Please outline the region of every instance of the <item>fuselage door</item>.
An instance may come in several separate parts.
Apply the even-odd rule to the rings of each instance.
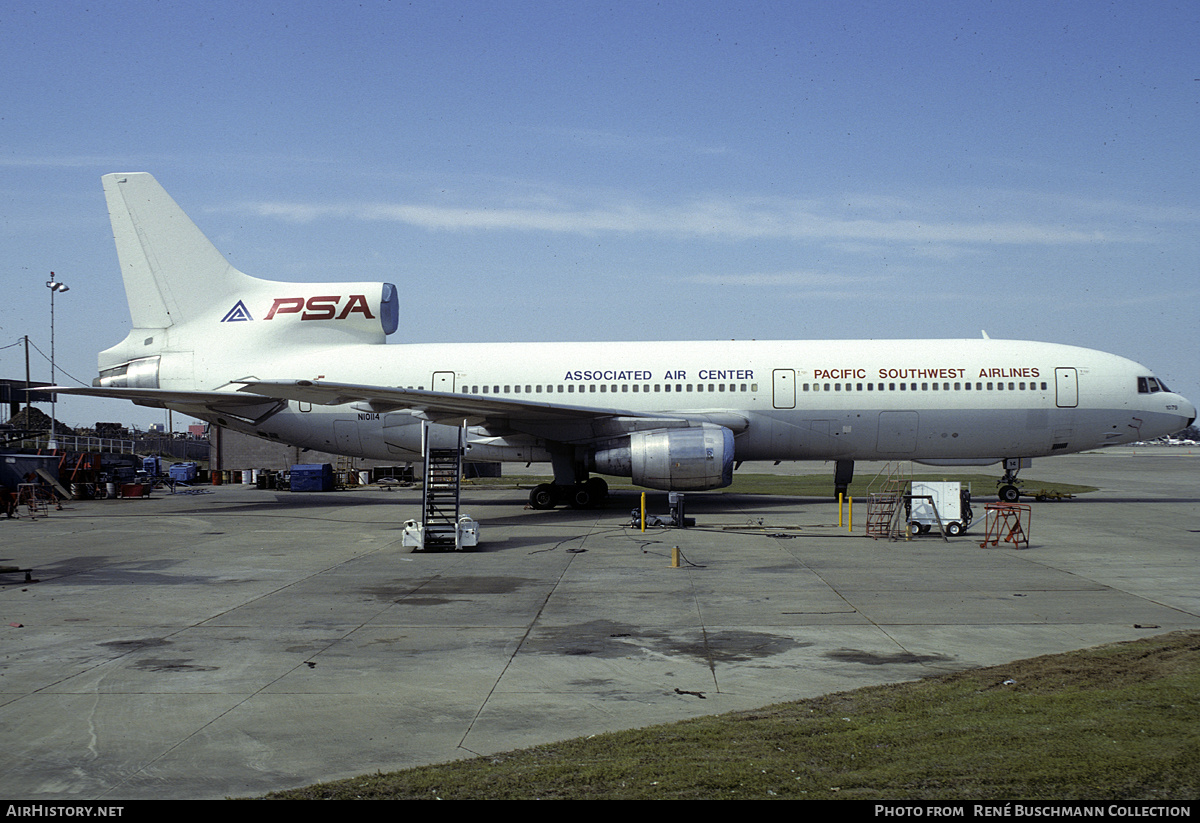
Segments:
[[[794,409],[796,404],[795,373],[794,369],[774,369],[773,374],[773,406],[777,409]]]
[[[882,411],[879,415],[877,449],[883,455],[910,454],[916,452],[919,420],[919,413],[915,411]]]
[[[451,371],[439,371],[432,373],[431,390],[436,391],[453,393],[455,389],[455,373]]]
[[[1072,367],[1057,367],[1055,371],[1056,395],[1056,405],[1061,408],[1075,408],[1078,404],[1078,393],[1077,370]]]

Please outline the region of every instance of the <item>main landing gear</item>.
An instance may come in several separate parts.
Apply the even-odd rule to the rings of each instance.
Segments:
[[[541,510],[551,509],[561,504],[565,504],[575,509],[588,509],[596,507],[608,496],[608,486],[605,480],[599,477],[592,477],[584,481],[571,484],[540,484],[530,491],[529,504],[531,508]]]
[[[854,460],[837,460],[835,463],[835,482],[834,499],[848,495],[849,487],[853,479],[854,467]]]
[[[576,509],[588,509],[596,507],[608,496],[608,484],[600,477],[589,477],[586,453],[567,447],[550,452],[554,475],[554,482],[537,485],[529,494],[529,507],[540,510],[551,509],[559,505],[566,505]]]

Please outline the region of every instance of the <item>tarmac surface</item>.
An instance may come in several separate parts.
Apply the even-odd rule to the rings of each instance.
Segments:
[[[980,548],[984,494],[976,488],[976,524],[963,537],[892,542],[863,538],[864,505],[856,507],[855,534],[837,526],[837,504],[822,499],[711,493],[687,496],[696,529],[641,531],[627,527],[638,494],[617,491],[605,509],[524,511],[524,490],[467,490],[463,510],[480,522],[482,542],[472,553],[415,554],[401,546],[402,521],[419,515],[420,489],[301,494],[225,486],[143,500],[71,502],[43,519],[0,520],[0,564],[32,566],[38,583],[0,574],[0,798],[62,801],[245,797],[319,781],[445,761],[579,736],[713,714],[1200,626],[1200,450],[1161,447],[1117,450],[1037,461],[1025,477],[1098,485],[1101,491],[1061,502],[1033,503],[1030,549]],[[769,471],[832,474],[832,466],[802,464]],[[650,494],[649,511],[666,514],[666,494]],[[686,562],[672,569],[671,548],[678,546]]]

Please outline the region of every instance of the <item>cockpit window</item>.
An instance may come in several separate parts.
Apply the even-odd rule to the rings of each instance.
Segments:
[[[1152,376],[1137,377],[1138,385],[1138,393],[1144,393],[1168,392],[1170,391],[1164,383]]]

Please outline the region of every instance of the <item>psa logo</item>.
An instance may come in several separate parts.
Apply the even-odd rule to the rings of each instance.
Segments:
[[[366,319],[375,319],[369,308],[365,295],[358,294],[345,297],[337,295],[311,297],[306,300],[302,297],[276,298],[264,319],[270,321],[278,315],[291,314],[301,314],[300,321],[315,320],[345,319],[354,313],[360,314]],[[240,299],[231,310],[223,317],[221,322],[252,321],[253,317]]]
[[[271,320],[278,314],[301,313],[301,321],[313,320],[346,319],[351,313],[358,313],[367,319],[375,319],[370,311],[365,295],[350,295],[344,307],[338,312],[338,307],[342,300],[343,296],[333,295],[331,296],[316,296],[305,299],[301,297],[283,298],[276,298],[264,320]]]

